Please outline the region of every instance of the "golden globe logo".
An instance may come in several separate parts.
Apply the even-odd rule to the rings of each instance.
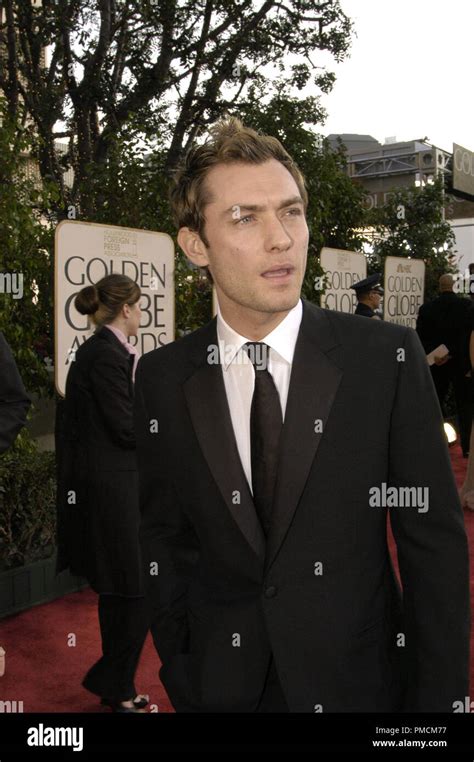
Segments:
[[[453,189],[466,193],[470,195],[474,195],[474,153],[459,145],[453,143]]]
[[[455,151],[454,155],[454,159],[455,167],[458,171],[468,175],[474,176],[474,154],[470,152],[465,149],[458,147]]]

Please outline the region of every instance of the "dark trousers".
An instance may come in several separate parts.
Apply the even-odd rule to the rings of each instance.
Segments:
[[[452,385],[456,407],[460,440],[463,453],[467,453],[469,449],[472,418],[471,395],[471,379],[466,377],[462,371],[449,367],[449,362],[444,366],[432,366],[432,375],[441,408],[445,415],[444,405],[449,389],[450,383]]]
[[[149,627],[149,613],[144,597],[130,598],[114,595],[100,595],[98,609],[103,655],[89,670],[82,683],[85,688],[95,694],[118,702],[133,699],[137,694],[134,683],[134,677],[143,646]]]
[[[289,711],[281,686],[275,666],[274,660],[272,656],[266,679],[264,690],[258,706],[256,710],[257,713],[288,713]]]

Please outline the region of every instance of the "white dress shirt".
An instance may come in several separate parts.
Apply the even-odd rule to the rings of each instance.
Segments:
[[[241,348],[250,340],[238,333],[226,323],[217,306],[217,333],[224,384],[237,446],[244,472],[252,491],[251,466],[250,420],[251,405],[255,381],[255,371],[245,349]],[[302,303],[300,299],[297,304],[277,327],[260,341],[270,346],[268,368],[272,376],[279,395],[284,421],[292,366],[296,342],[302,317]]]

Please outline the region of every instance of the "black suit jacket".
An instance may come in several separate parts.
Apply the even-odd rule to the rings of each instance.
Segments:
[[[26,392],[11,351],[2,333],[0,333],[0,453],[5,452],[14,441],[22,427],[25,425],[31,401]]]
[[[469,606],[467,546],[462,514],[448,456],[439,407],[424,354],[414,330],[323,310],[306,302],[295,351],[284,425],[271,532],[265,543],[239,457],[227,402],[221,366],[207,363],[209,345],[217,345],[216,320],[179,341],[144,355],[138,365],[135,400],[137,448],[142,518],[140,532],[146,590],[153,612],[152,634],[163,664],[160,675],[175,708],[182,711],[253,711],[259,702],[271,652],[290,711],[452,711],[452,703],[468,694]],[[387,509],[369,506],[369,489],[388,485],[429,487],[429,511],[406,507],[390,509],[404,589],[403,603],[386,547]]]
[[[100,594],[114,594],[132,597],[143,594],[138,543],[139,510],[138,505],[138,478],[136,466],[133,409],[132,357],[114,334],[107,327],[101,327],[79,348],[67,376],[65,403],[58,432],[58,449],[61,453],[58,486],[58,572],[67,567],[75,574],[86,577],[93,589]]]
[[[422,305],[419,310],[417,321],[417,331],[426,353],[430,352],[441,344],[445,344],[449,350],[451,358],[446,364],[445,368],[449,367],[452,371],[465,375],[470,368],[469,347],[472,319],[472,301],[452,292],[443,292],[435,299]]]
[[[354,314],[360,316],[364,316],[369,318],[378,317],[374,311],[369,306],[362,302],[358,302],[356,309]]]

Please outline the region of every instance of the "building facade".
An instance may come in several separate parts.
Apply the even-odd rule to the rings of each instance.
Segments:
[[[383,144],[370,135],[342,134],[327,136],[330,143],[334,148],[340,139],[347,151],[348,171],[351,178],[362,185],[368,193],[367,202],[369,208],[383,207],[393,193],[403,188],[430,184],[440,175],[444,175],[446,191],[445,217],[452,227],[456,240],[456,257],[460,271],[466,270],[474,261],[474,153],[454,143],[452,152],[433,146],[426,138],[398,143],[394,138],[387,138]]]

